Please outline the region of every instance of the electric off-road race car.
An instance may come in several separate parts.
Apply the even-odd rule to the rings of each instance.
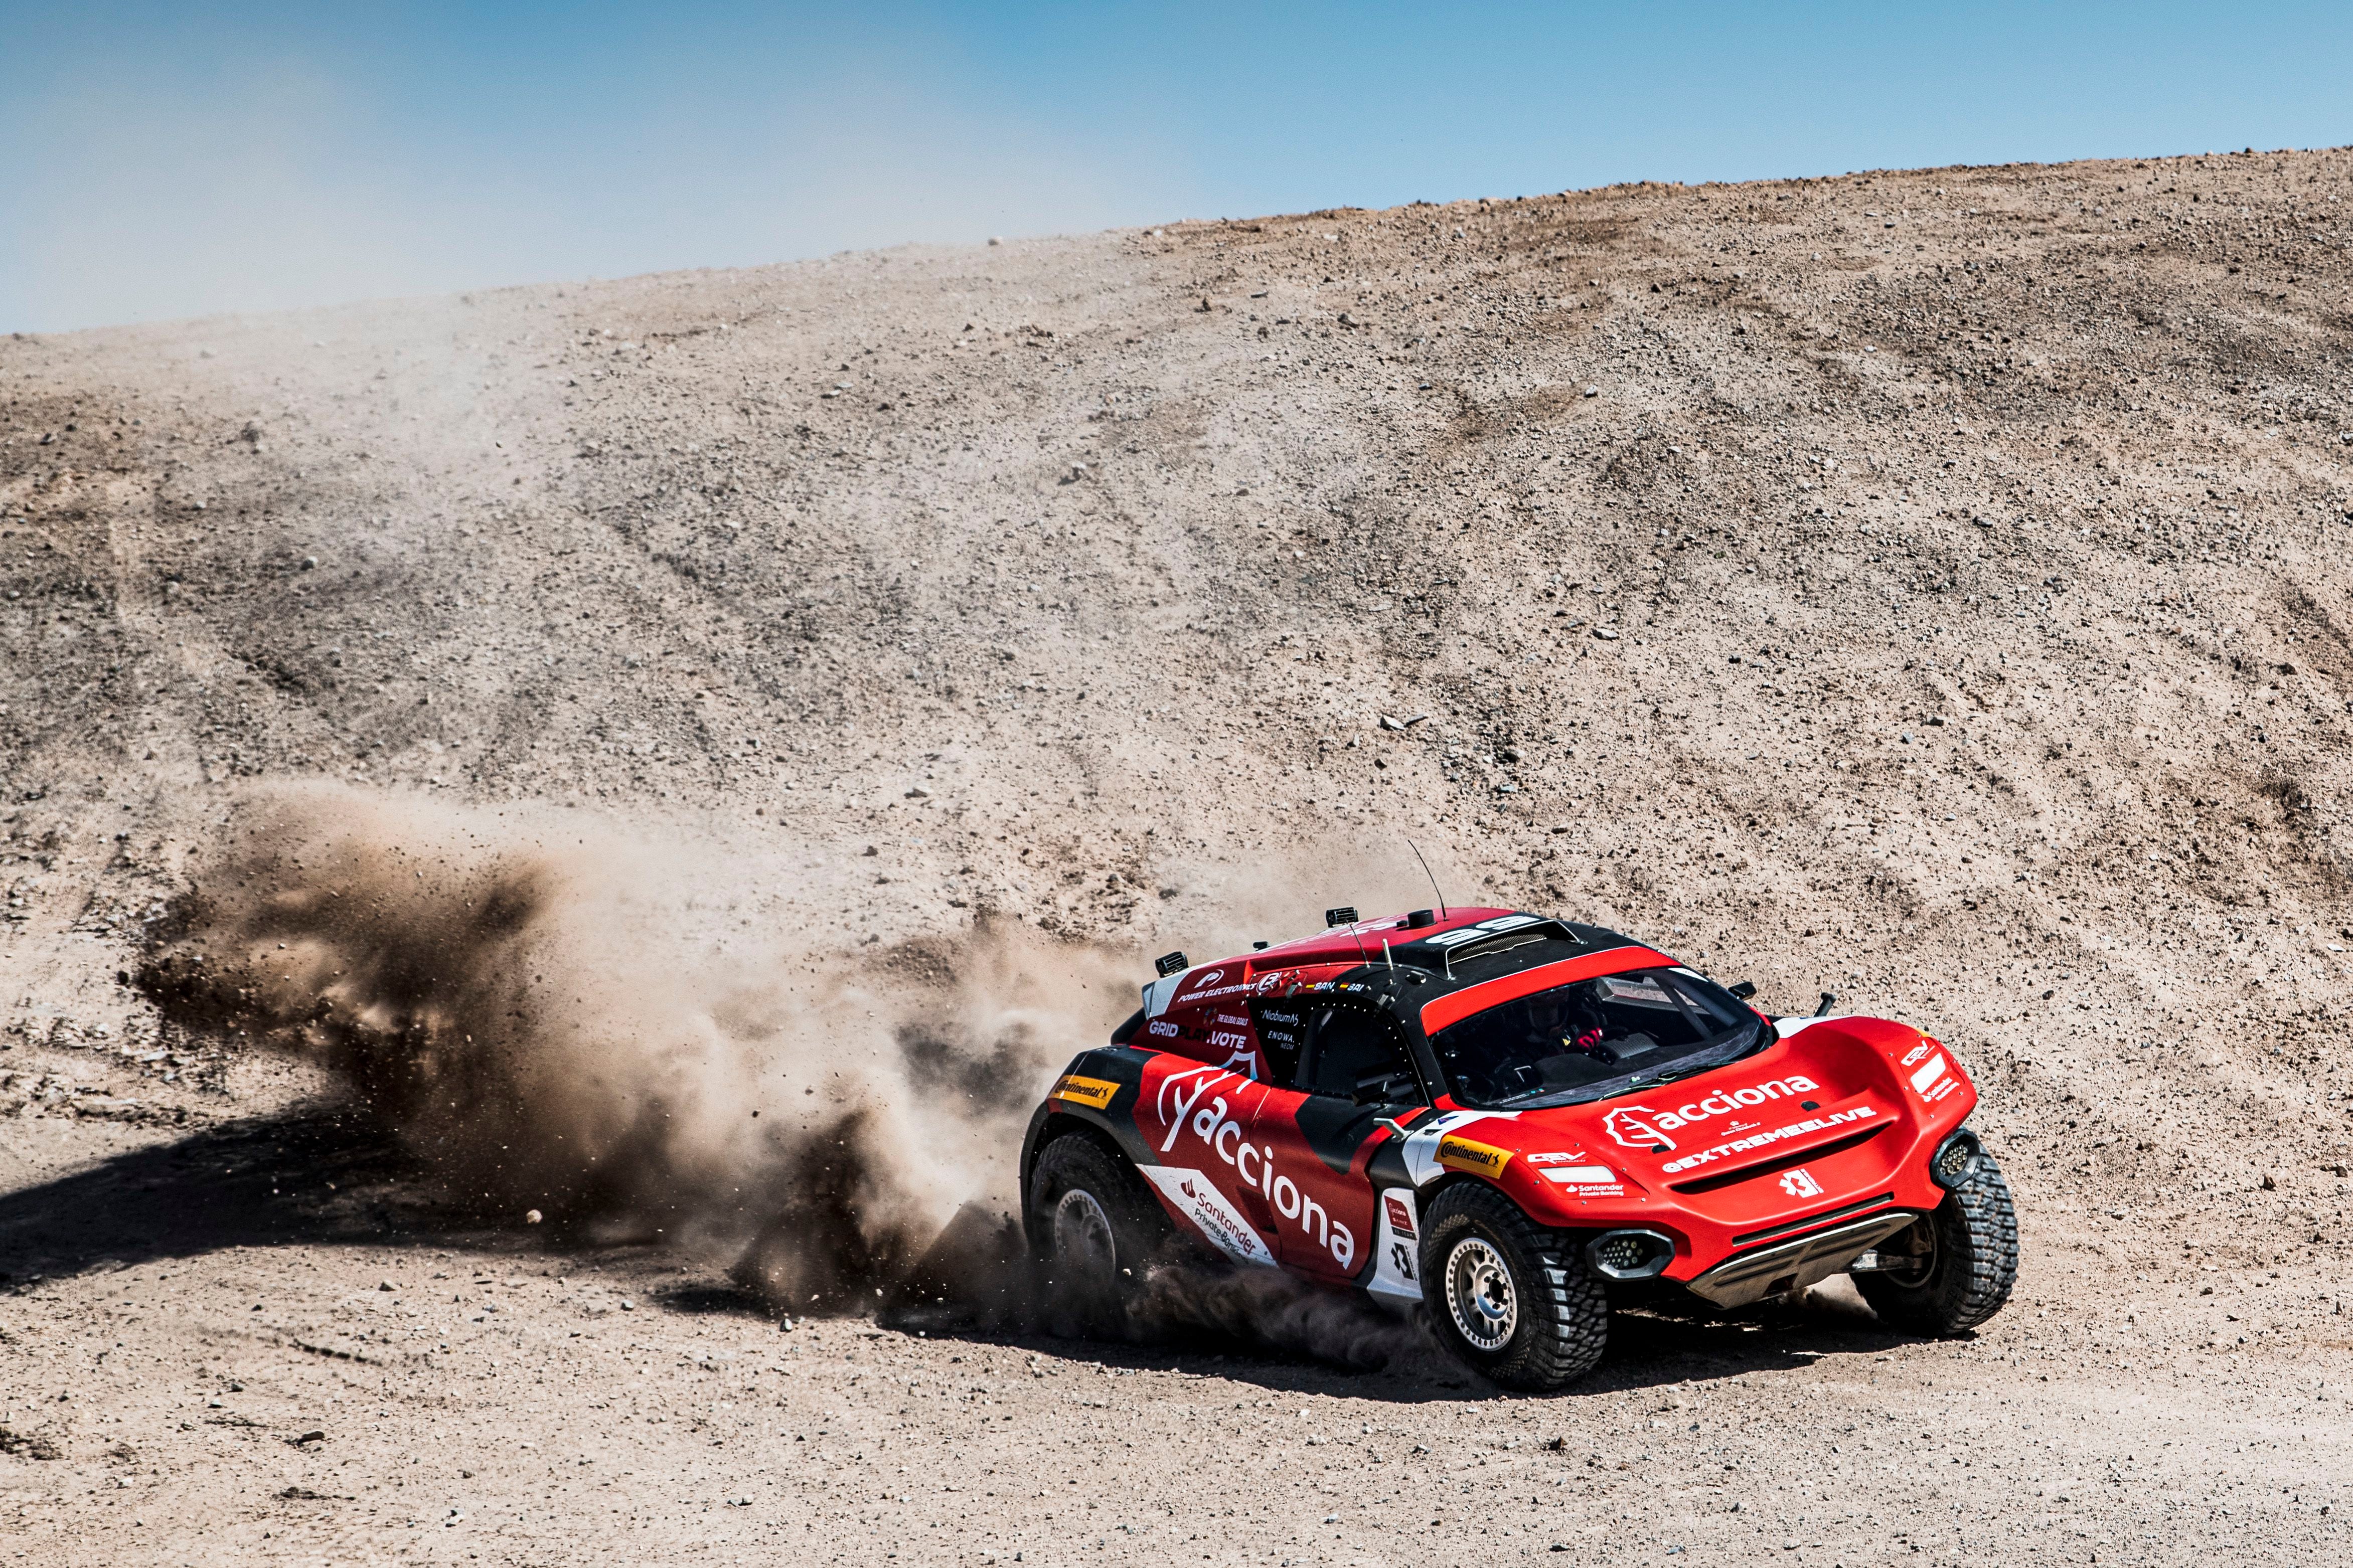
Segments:
[[[1031,1119],[1021,1156],[1028,1236],[1058,1291],[1113,1303],[1156,1260],[1189,1247],[1426,1310],[1437,1336],[1474,1370],[1512,1388],[1556,1388],[1592,1367],[1603,1352],[1611,1307],[1670,1293],[1734,1309],[1847,1272],[1884,1322],[1909,1332],[1957,1335],[1997,1312],[2011,1290],[2018,1247],[2011,1199],[2000,1170],[1964,1125],[1978,1095],[1948,1049],[1914,1027],[1862,1016],[1770,1017],[1675,959],[1608,930],[1502,910],[1479,908],[1360,921],[1352,909],[1329,911],[1324,933],[1198,966],[1173,953],[1109,1045],[1080,1054]]]

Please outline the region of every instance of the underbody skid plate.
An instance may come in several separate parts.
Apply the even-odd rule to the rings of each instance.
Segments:
[[[1842,1271],[1866,1250],[1914,1224],[1920,1216],[1912,1210],[1891,1210],[1736,1256],[1690,1280],[1689,1289],[1718,1306],[1736,1307],[1803,1288]]]

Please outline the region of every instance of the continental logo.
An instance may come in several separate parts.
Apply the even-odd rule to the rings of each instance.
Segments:
[[[1049,1098],[1076,1102],[1098,1110],[1106,1108],[1121,1086],[1112,1081],[1068,1073],[1058,1080]]]
[[[1513,1156],[1512,1152],[1485,1143],[1449,1135],[1440,1139],[1437,1152],[1437,1159],[1441,1167],[1492,1178],[1499,1178]]]

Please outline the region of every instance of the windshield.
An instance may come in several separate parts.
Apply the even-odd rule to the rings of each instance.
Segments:
[[[1485,1009],[1438,1032],[1431,1042],[1460,1102],[1475,1107],[1558,1105],[1590,1100],[1736,1059],[1763,1042],[1767,1030],[1758,1017],[1721,988],[1695,975],[1664,968],[1597,977],[1542,991]]]

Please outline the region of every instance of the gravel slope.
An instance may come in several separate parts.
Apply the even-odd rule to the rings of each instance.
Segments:
[[[1313,215],[0,342],[0,1516],[34,1562],[609,1561],[790,1554],[794,1560],[1477,1561],[1562,1546],[1599,1563],[1793,1561],[2311,1559],[2343,1546],[2348,1327],[2347,797],[2353,518],[2353,155],[2334,152],[1913,173]],[[1704,1327],[1628,1319],[1595,1380],[1557,1399],[1502,1398],[1415,1357],[1372,1374],[1224,1348],[903,1337],[850,1319],[776,1328],[696,1256],[577,1247],[439,1206],[417,1170],[306,1068],[166,1027],[115,978],[252,783],[321,777],[688,841],[739,863],[795,948],[820,955],[952,934],[986,912],[1136,954],[1304,930],[1325,904],[1415,899],[1420,843],[1453,897],[1561,909],[1649,935],[1793,1011],[1828,989],[1953,1041],[1986,1093],[1978,1123],[2016,1187],[2028,1253],[2013,1305],[1968,1343],[1899,1341],[1843,1297]]]

